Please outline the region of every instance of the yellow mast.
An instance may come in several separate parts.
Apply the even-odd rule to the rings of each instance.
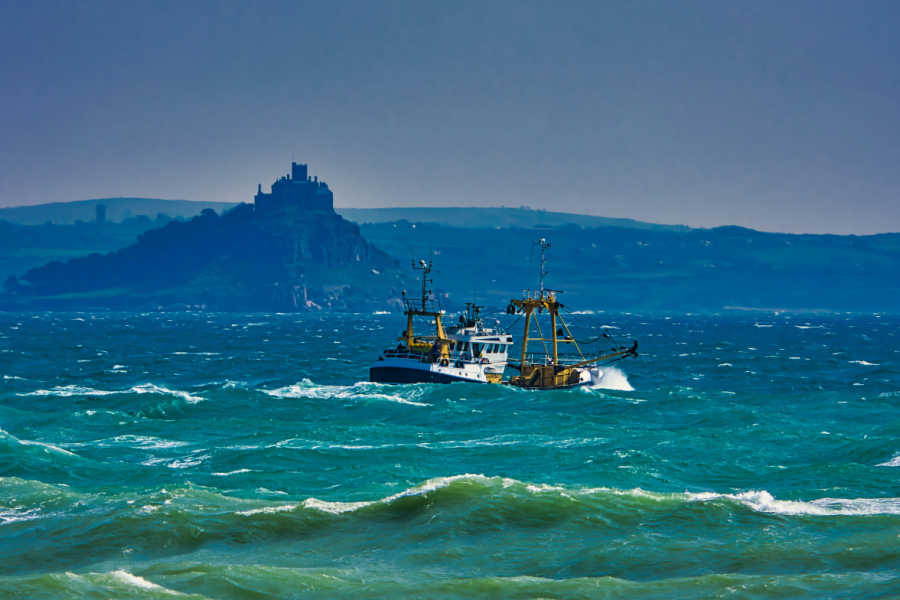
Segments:
[[[545,269],[545,251],[551,246],[543,238],[534,244],[541,246],[541,258],[540,287],[539,291],[526,290],[522,300],[513,299],[512,304],[525,314],[525,320],[522,343],[522,350],[519,368],[521,376],[513,379],[528,387],[552,387],[558,385],[565,385],[572,369],[560,369],[558,362],[558,343],[556,327],[560,304],[556,298],[556,294],[550,290],[545,290],[543,278],[548,273]],[[552,364],[548,365],[536,365],[527,363],[527,346],[529,339],[531,322],[534,311],[541,312],[545,309],[549,311],[551,320]],[[545,341],[538,325],[539,338],[533,338],[544,343],[545,353],[547,350]]]
[[[434,280],[427,277],[433,269],[433,261],[431,257],[428,262],[421,260],[417,264],[413,256],[412,263],[413,269],[422,271],[422,280],[421,300],[412,300],[406,299],[406,292],[402,291],[407,310],[404,311],[407,317],[407,326],[403,336],[399,337],[397,341],[406,341],[407,347],[412,348],[414,339],[413,316],[434,317],[436,328],[436,337],[440,347],[440,358],[449,358],[449,340],[446,336],[442,322],[442,314],[439,301],[430,300],[431,292],[428,286]]]
[[[518,366],[511,364],[509,366],[520,371],[520,375],[512,377],[509,384],[527,388],[553,388],[577,385],[581,381],[582,367],[597,362],[622,356],[636,356],[637,342],[629,349],[586,360],[580,348],[569,331],[568,326],[559,311],[563,306],[557,299],[558,291],[545,289],[543,277],[548,273],[545,269],[545,251],[551,246],[543,238],[533,244],[541,246],[541,277],[539,290],[523,290],[522,300],[512,299],[511,304],[517,309],[513,312],[525,313],[525,321],[522,342],[521,360]],[[552,358],[549,363],[527,363],[527,345],[529,341],[541,341],[544,345],[544,352],[550,354],[536,317],[534,321],[539,337],[530,339],[530,327],[534,311],[542,312],[546,309],[549,313],[551,326]],[[576,351],[582,360],[576,363],[563,365],[559,364],[558,331],[562,333],[563,327],[567,335],[563,343],[573,343]],[[558,330],[558,324],[563,326]]]
[[[528,340],[528,334],[530,327],[531,312],[533,308],[530,307],[526,308],[524,331],[521,354],[520,365],[524,366],[526,361],[527,344]],[[523,308],[522,302],[515,300],[511,301],[519,308]]]

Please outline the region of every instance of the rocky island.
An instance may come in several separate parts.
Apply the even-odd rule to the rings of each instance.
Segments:
[[[293,163],[291,173],[278,179],[265,194],[260,185],[253,204],[241,204],[220,214],[209,208],[189,221],[170,221],[166,225],[140,234],[136,244],[105,254],[97,253],[63,262],[56,261],[28,271],[17,281],[7,283],[3,301],[5,308],[139,308],[192,307],[216,310],[308,311],[323,310],[354,311],[397,307],[406,279],[390,256],[363,239],[357,224],[346,221],[333,210],[333,193],[325,183],[307,175],[307,165]]]

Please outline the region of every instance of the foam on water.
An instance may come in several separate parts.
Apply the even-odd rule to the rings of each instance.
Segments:
[[[134,393],[139,394],[155,394],[175,396],[181,398],[191,404],[203,401],[204,398],[190,395],[186,392],[177,390],[171,390],[161,386],[148,383],[134,386],[126,390],[100,390],[92,388],[74,385],[60,386],[47,390],[38,390],[31,392],[17,394],[21,396],[56,396],[61,397],[84,396],[101,396]]]
[[[896,455],[889,461],[884,463],[880,463],[875,466],[881,467],[900,467],[900,455]]]
[[[283,398],[334,399],[361,399],[382,400],[418,406],[432,406],[429,404],[409,399],[421,396],[424,392],[423,386],[392,386],[392,389],[403,390],[404,396],[392,394],[377,393],[384,385],[367,382],[359,382],[351,386],[318,385],[307,379],[303,379],[300,383],[274,390],[261,390],[268,395]]]
[[[742,504],[758,512],[792,515],[830,516],[837,515],[900,515],[900,498],[881,498],[873,499],[867,498],[847,499],[825,498],[807,502],[776,500],[768,491],[763,490],[732,494],[721,494],[709,493],[691,494],[687,497],[692,501],[704,502],[721,499],[728,499]]]
[[[590,387],[596,389],[604,389],[624,391],[634,391],[634,389],[628,381],[627,376],[619,369],[615,367],[601,367],[599,370],[599,378],[594,377]],[[592,369],[592,375],[598,371],[597,369]]]

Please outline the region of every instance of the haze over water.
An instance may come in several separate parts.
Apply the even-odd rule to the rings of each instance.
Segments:
[[[216,599],[415,597],[442,598],[643,598],[886,597],[899,595],[900,360],[896,316],[838,315],[649,316],[607,313],[595,316],[624,339],[639,339],[641,355],[610,375],[610,389],[532,392],[482,384],[387,386],[367,384],[368,366],[404,326],[402,315],[150,314],[106,313],[0,314],[0,595],[12,597],[170,598],[173,592]]]

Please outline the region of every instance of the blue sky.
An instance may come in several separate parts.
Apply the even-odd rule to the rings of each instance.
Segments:
[[[333,188],[337,206],[519,206],[705,227],[734,224],[770,231],[866,234],[900,229],[900,2],[868,1],[502,2],[226,2],[28,2],[0,1],[0,206],[117,196],[250,201],[257,188],[288,172],[292,155]]]

